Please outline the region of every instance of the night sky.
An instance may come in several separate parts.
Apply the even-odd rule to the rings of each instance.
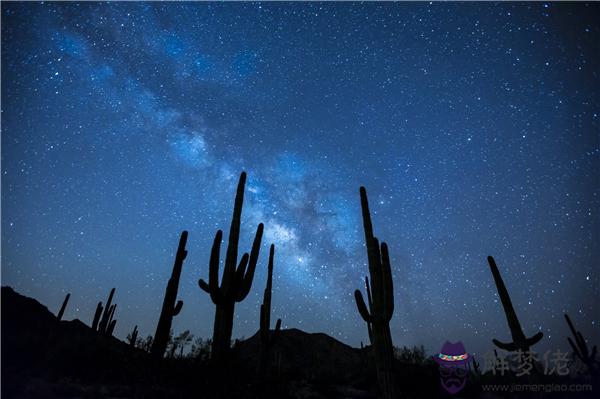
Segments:
[[[72,297],[64,318],[91,322],[96,304],[116,286],[117,317],[116,336],[123,338],[137,324],[143,337],[154,333],[181,230],[189,230],[188,251],[178,295],[185,305],[173,325],[176,334],[186,329],[206,339],[212,335],[214,305],[196,282],[208,276],[209,251],[218,228],[228,232],[237,180],[242,169],[248,174],[239,251],[249,251],[257,224],[265,222],[265,236],[251,293],[236,309],[233,337],[251,336],[259,327],[259,306],[266,281],[268,244],[276,244],[272,317],[283,319],[283,327],[326,333],[353,346],[368,341],[366,327],[356,309],[353,293],[368,272],[358,188],[367,187],[376,236],[389,244],[395,287],[395,313],[390,325],[395,345],[424,344],[429,354],[438,350],[445,340],[462,340],[470,352],[490,351],[492,338],[510,342],[510,334],[485,256],[495,256],[527,337],[541,330],[546,336],[534,350],[567,349],[565,310],[588,339],[599,341],[600,177],[600,44],[600,4],[258,3],[233,4],[89,3],[2,3],[2,285],[8,285],[57,311],[67,291]]]

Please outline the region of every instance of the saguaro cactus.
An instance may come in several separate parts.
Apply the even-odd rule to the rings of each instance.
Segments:
[[[493,338],[493,342],[497,347],[506,351],[517,351],[528,352],[531,346],[540,341],[543,336],[543,332],[539,332],[529,338],[526,337],[522,329],[513,306],[509,295],[494,259],[493,257],[488,256],[488,261],[504,310],[511,333],[513,341],[514,342],[504,343]]]
[[[101,318],[100,322],[98,326],[98,331],[103,334],[106,333],[108,327],[110,322],[111,315],[113,310],[112,305],[112,300],[115,292],[115,288],[112,288],[110,292],[105,306],[104,307],[104,311]]]
[[[167,285],[162,309],[155,333],[151,352],[155,357],[162,358],[166,349],[172,324],[173,317],[179,314],[183,305],[183,301],[177,301],[177,297],[178,289],[183,263],[187,255],[186,245],[188,236],[188,232],[184,230],[181,234],[173,268],[172,273]]]
[[[61,320],[63,316],[67,305],[70,298],[70,293],[67,293],[65,297],[61,307],[57,315],[58,322],[59,321]]]
[[[263,231],[263,224],[259,223],[250,254],[244,253],[236,269],[241,219],[246,173],[242,172],[238,184],[229,236],[228,244],[221,284],[219,287],[219,262],[222,237],[222,230],[217,231],[212,247],[209,264],[209,282],[199,279],[199,287],[210,295],[211,299],[216,306],[211,357],[214,361],[218,362],[224,359],[229,351],[232,332],[235,303],[244,300],[250,291],[258,258]]]
[[[393,286],[391,268],[387,244],[383,242],[379,246],[379,241],[373,234],[366,189],[361,187],[360,192],[363,222],[368,256],[369,270],[371,281],[371,288],[367,282],[368,308],[359,289],[355,291],[355,297],[359,313],[366,322],[371,325],[372,335],[372,342],[375,358],[376,368],[379,386],[384,399],[396,398],[396,388],[393,373],[393,363],[394,359],[392,342],[389,325],[394,309]]]
[[[262,376],[266,371],[268,363],[270,350],[280,335],[281,319],[278,319],[274,331],[270,330],[271,299],[272,293],[272,278],[274,262],[274,245],[272,244],[270,248],[268,267],[268,271],[267,282],[263,297],[263,302],[260,308],[260,328],[259,332],[260,338],[260,357],[259,372]]]
[[[571,321],[571,320],[566,313],[564,316],[573,336],[575,342],[569,337],[567,338],[570,345],[576,357],[577,357],[585,364],[592,375],[596,375],[597,371],[598,361],[595,359],[597,351],[597,347],[594,345],[591,352],[589,350],[586,341],[582,335],[580,331],[577,331]]]
[[[115,292],[115,288],[112,288],[110,292],[105,306],[103,307],[101,300],[97,305],[94,317],[92,324],[92,329],[98,332],[103,335],[111,336],[114,330],[117,321],[113,319],[117,304],[112,304],[112,300]]]

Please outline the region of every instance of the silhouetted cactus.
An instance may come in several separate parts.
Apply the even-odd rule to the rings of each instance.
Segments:
[[[370,310],[372,306],[372,298],[370,285],[368,277],[369,276],[365,276],[365,284],[367,296],[368,305]],[[373,335],[372,326],[371,322],[367,321],[366,321],[368,332],[369,341],[372,346],[373,343]]]
[[[217,231],[211,251],[209,266],[209,282],[199,279],[199,287],[210,295],[211,299],[216,306],[213,335],[213,344],[211,356],[214,361],[219,362],[225,358],[230,348],[235,303],[244,300],[250,291],[258,258],[263,231],[263,224],[259,223],[252,247],[250,256],[245,252],[237,266],[238,247],[246,173],[242,172],[238,184],[227,249],[221,285],[219,287],[219,261],[222,236],[222,230]]]
[[[104,308],[101,300],[97,305],[92,324],[92,330],[96,331],[101,334],[111,336],[114,330],[116,324],[116,320],[114,320],[114,316],[116,309],[117,304],[112,304],[112,300],[115,292],[115,288],[112,288],[109,294],[106,305],[105,304]]]
[[[504,343],[493,338],[493,342],[497,347],[506,351],[522,351],[522,353],[529,351],[530,347],[540,341],[543,336],[543,332],[539,332],[529,338],[526,337],[522,329],[513,306],[509,295],[493,257],[489,256],[488,261],[505,313],[513,341],[509,343]]]
[[[112,311],[113,311],[112,306],[112,300],[115,292],[115,288],[112,288],[110,292],[105,306],[104,307],[104,311],[98,326],[98,330],[101,334],[105,334],[109,325]]]
[[[133,330],[129,335],[128,337],[129,343],[131,347],[135,347],[137,342],[138,332],[137,326],[136,324]]]
[[[59,321],[61,320],[63,316],[67,305],[70,298],[70,293],[67,293],[65,297],[61,307],[57,315],[58,322]]]
[[[92,330],[97,331],[98,329],[99,323],[103,310],[102,300],[97,305],[92,324]]]
[[[385,399],[396,398],[396,389],[393,372],[394,351],[389,326],[389,322],[392,317],[394,308],[393,285],[391,269],[387,244],[382,242],[380,247],[378,239],[374,236],[369,209],[366,189],[361,186],[360,191],[362,213],[368,257],[369,269],[371,280],[371,286],[367,293],[369,303],[367,308],[360,290],[355,290],[355,297],[359,313],[366,322],[371,324],[372,334],[372,344],[374,352],[378,381],[381,392]]]
[[[567,338],[570,345],[576,357],[577,357],[585,364],[592,375],[595,375],[597,372],[598,361],[596,359],[597,348],[595,344],[590,353],[586,341],[582,335],[581,332],[576,330],[569,317],[566,313],[564,316],[569,327],[573,335],[574,341],[569,337]]]
[[[114,329],[116,325],[117,320],[111,320],[109,324],[108,325],[105,335],[108,336],[112,336],[114,331]]]
[[[273,243],[270,247],[267,282],[264,292],[263,301],[260,308],[260,357],[259,372],[262,377],[267,369],[270,351],[271,348],[277,340],[279,338],[281,325],[281,319],[278,319],[274,331],[270,330],[271,299],[272,293],[272,278],[274,262],[274,246]]]
[[[184,230],[181,234],[173,268],[172,273],[167,285],[162,309],[155,333],[151,352],[155,357],[162,358],[166,349],[169,335],[171,329],[173,317],[179,314],[183,305],[183,301],[177,299],[178,288],[181,274],[183,262],[187,255],[186,245],[188,236],[188,232]]]
[[[102,331],[103,334],[107,336],[112,336],[117,321],[115,319],[114,321],[114,316],[116,309],[117,305],[113,304],[110,308],[109,313],[109,317],[108,322],[106,326],[106,329]]]

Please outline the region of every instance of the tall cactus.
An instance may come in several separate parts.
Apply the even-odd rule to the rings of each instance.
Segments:
[[[183,301],[177,301],[177,297],[178,289],[183,263],[187,255],[186,245],[188,236],[188,232],[184,230],[181,234],[173,268],[172,273],[167,285],[162,309],[155,333],[151,351],[152,355],[159,358],[162,358],[166,349],[172,324],[173,317],[179,314],[183,305]]]
[[[504,310],[511,333],[513,341],[514,342],[504,343],[493,338],[493,342],[497,347],[506,351],[520,351],[523,353],[529,351],[530,347],[540,341],[543,336],[543,332],[539,332],[529,338],[526,337],[522,329],[513,306],[509,295],[494,259],[492,256],[488,256],[488,261]]]
[[[266,371],[268,363],[270,350],[279,337],[281,326],[281,319],[278,319],[274,331],[270,330],[271,301],[272,291],[272,278],[274,262],[274,246],[273,243],[270,247],[267,282],[263,297],[263,302],[260,308],[260,328],[259,332],[260,338],[260,343],[259,372],[262,377]]]
[[[238,185],[236,195],[222,280],[219,287],[219,262],[222,237],[222,230],[217,231],[211,251],[209,266],[209,282],[199,279],[199,287],[210,295],[211,299],[216,306],[211,357],[216,363],[225,359],[229,351],[232,332],[235,303],[244,300],[250,291],[258,258],[263,231],[263,224],[259,223],[250,254],[244,253],[237,267],[238,248],[243,200],[246,177],[246,173],[242,171]]]
[[[63,316],[67,305],[70,298],[70,293],[67,293],[65,297],[61,307],[57,315],[58,322],[59,321],[61,320]]]
[[[576,330],[571,320],[567,314],[564,314],[567,323],[573,335],[575,342],[569,337],[567,338],[570,345],[576,357],[577,357],[587,366],[589,371],[591,375],[596,375],[598,371],[598,362],[596,359],[597,347],[594,345],[591,352],[589,350],[586,341],[580,331]]]
[[[383,398],[388,399],[396,398],[396,388],[394,380],[393,367],[394,355],[389,323],[392,317],[394,308],[393,285],[391,268],[387,244],[383,242],[379,246],[379,241],[373,234],[366,189],[361,186],[360,191],[362,213],[368,257],[369,271],[371,278],[371,286],[367,293],[369,302],[367,306],[359,289],[355,291],[355,297],[359,313],[366,322],[371,324],[372,334],[372,343],[374,352],[378,382]]]

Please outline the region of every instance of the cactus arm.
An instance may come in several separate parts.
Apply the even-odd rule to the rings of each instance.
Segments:
[[[67,305],[70,298],[70,293],[67,293],[59,311],[57,315],[58,322],[59,321],[61,320],[63,316]]]
[[[367,295],[368,305],[369,309],[372,309],[373,305],[372,300],[371,290],[369,281],[368,276],[365,276],[365,284]],[[372,324],[368,321],[367,324],[368,335],[371,345],[373,342],[373,337]]]
[[[381,264],[382,270],[383,290],[384,298],[382,306],[383,306],[383,317],[385,321],[389,322],[392,318],[394,309],[393,286],[393,282],[390,262],[387,244],[384,241],[381,245],[381,254],[382,260]]]
[[[368,323],[372,323],[373,322],[373,318],[369,312],[363,298],[362,294],[359,290],[355,290],[355,299],[357,306],[358,310],[364,321]]]
[[[576,340],[578,343],[578,345],[582,354],[584,357],[588,357],[589,353],[588,349],[587,344],[580,331],[577,331]]]
[[[117,320],[111,320],[107,328],[106,335],[108,336],[112,336],[113,332],[117,322]]]
[[[369,309],[372,309],[373,305],[371,291],[370,285],[369,281],[368,276],[365,276],[365,283],[367,296],[368,304]]]
[[[381,260],[379,252],[379,241],[376,237],[372,237],[367,245],[369,268],[371,279],[371,286],[372,290],[375,294],[373,296],[373,309],[381,310],[383,306],[383,297],[381,294],[383,291],[383,282]]]
[[[276,323],[275,330],[276,333],[280,331],[281,329],[281,320],[279,317]]]
[[[104,333],[108,327],[110,315],[110,313],[112,309],[112,300],[115,292],[115,288],[112,288],[110,292],[105,306],[104,307],[104,311],[99,324],[98,330]]]
[[[110,313],[109,320],[111,321],[113,320],[117,305],[115,304],[113,305],[112,305]]]
[[[569,336],[567,339],[574,353],[580,360],[584,361],[583,357],[582,356],[577,347],[571,339]]]
[[[250,291],[252,284],[259,255],[261,241],[262,239],[264,227],[263,223],[260,223],[257,228],[251,251],[250,256],[248,263],[248,267],[241,284],[236,295],[236,301],[239,302],[246,298],[246,297]]]
[[[543,333],[541,332],[539,332],[537,333],[531,337],[526,339],[527,346],[532,346],[537,343],[543,338]]]
[[[183,306],[183,302],[182,300],[178,300],[178,301],[174,308],[173,309],[172,315],[175,316],[177,316],[180,312]]]
[[[217,304],[223,302],[223,295],[219,286],[219,266],[220,250],[222,238],[222,231],[218,230],[215,236],[211,252],[209,264],[209,284],[208,282],[210,296],[213,303]]]
[[[116,304],[115,304],[110,307],[109,314],[108,323],[107,321],[106,328],[101,332],[109,336],[112,335],[111,325],[113,324],[113,321],[116,323],[116,320],[113,320],[113,319],[116,308]],[[114,325],[113,328],[114,330]]]
[[[569,327],[574,337],[575,335],[576,337],[576,331],[568,314],[564,314],[564,316]]]
[[[92,330],[96,331],[98,330],[98,326],[103,309],[102,302],[101,300],[97,305],[92,324],[91,329],[92,327]]]
[[[210,293],[210,288],[208,284],[203,279],[199,279],[198,284],[201,289],[207,293],[211,294]]]
[[[234,287],[241,287],[243,283],[245,273],[248,265],[248,261],[249,257],[248,253],[244,253],[241,259],[235,272]]]
[[[508,351],[510,352],[515,351],[519,348],[517,346],[514,342],[508,343],[504,343],[496,339],[492,339],[493,343],[499,348],[503,350]]]

